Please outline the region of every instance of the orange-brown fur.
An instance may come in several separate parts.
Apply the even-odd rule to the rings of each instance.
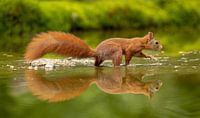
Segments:
[[[149,32],[148,34],[143,37],[131,38],[111,38],[104,41],[99,44],[96,48],[96,51],[91,48],[85,43],[77,37],[71,34],[68,34],[60,32],[49,32],[47,33],[42,33],[37,36],[31,41],[27,47],[25,55],[25,59],[29,61],[42,57],[44,54],[49,53],[55,53],[67,56],[70,56],[79,58],[94,57],[95,59],[95,66],[99,66],[103,61],[108,59],[113,61],[114,66],[119,66],[121,62],[123,54],[124,56],[125,54],[126,65],[128,65],[133,55],[134,56],[143,57],[147,58],[151,58],[151,56],[146,55],[141,51],[144,49],[160,50],[163,47],[153,38],[153,33]]]
[[[77,37],[71,34],[67,34],[60,32],[50,32],[46,33],[42,33],[38,35],[34,38],[32,40],[27,47],[25,55],[25,59],[28,60],[33,60],[39,58],[45,54],[48,53],[55,53],[67,56],[71,56],[80,58],[89,57],[93,57],[94,55],[94,51],[84,42]]]
[[[107,93],[112,94],[126,94],[130,93],[135,94],[142,94],[149,97],[153,96],[160,88],[162,86],[162,82],[157,80],[151,80],[147,82],[141,80],[145,77],[145,73],[137,72],[133,73],[133,71],[129,71],[127,67],[125,70],[124,70],[120,68],[96,68],[96,72],[95,73],[85,74],[85,75],[80,73],[75,75],[77,76],[67,74],[62,76],[52,78],[51,76],[46,76],[34,70],[29,70],[25,71],[26,84],[30,91],[41,100],[47,100],[50,102],[55,102],[73,99],[74,98],[80,95],[88,89],[92,84],[96,84],[99,89]]]
[[[83,76],[81,80],[76,78],[70,77],[65,77],[57,78],[54,80],[49,80],[41,75],[42,74],[37,73],[37,71],[31,70],[27,70],[25,73],[26,83],[27,87],[32,91],[34,95],[38,96],[38,98],[43,100],[47,100],[50,102],[54,102],[68,100],[80,95],[82,93],[87,89],[93,79],[92,80],[90,76],[84,77]]]

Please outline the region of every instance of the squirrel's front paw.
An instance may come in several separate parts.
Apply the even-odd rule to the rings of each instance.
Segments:
[[[159,60],[157,58],[152,55],[147,55],[146,58],[149,58],[155,60]]]
[[[120,66],[126,66],[126,64],[120,64]]]

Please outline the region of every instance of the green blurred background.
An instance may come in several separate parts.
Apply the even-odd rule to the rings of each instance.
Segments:
[[[0,47],[0,51],[23,52],[27,44],[34,35],[40,32],[51,31],[58,31],[71,32],[76,34],[83,39],[85,38],[87,43],[93,47],[106,38],[115,37],[126,37],[143,36],[147,31],[154,31],[158,38],[163,39],[162,43],[170,47],[164,48],[167,50],[172,52],[179,47],[183,47],[179,50],[190,50],[199,49],[200,40],[199,42],[198,32],[200,28],[200,8],[199,10],[200,0],[55,0],[0,0]],[[78,34],[77,32],[87,32],[85,37],[82,33]],[[197,45],[188,45],[192,43]]]

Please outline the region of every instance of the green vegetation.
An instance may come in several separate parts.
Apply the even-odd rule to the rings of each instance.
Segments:
[[[21,35],[29,33],[32,33],[49,30],[69,31],[74,30],[86,30],[93,29],[97,30],[102,29],[123,29],[127,28],[140,29],[154,27],[154,28],[170,26],[175,27],[187,26],[190,27],[199,27],[200,16],[200,12],[199,8],[200,2],[196,0],[188,1],[173,0],[169,1],[161,1],[157,0],[153,1],[141,0],[128,0],[107,1],[101,1],[97,0],[94,2],[87,2],[65,1],[44,1],[22,0],[6,0],[4,1],[2,0],[0,4],[0,30],[1,34],[5,34],[15,35],[13,34]]]

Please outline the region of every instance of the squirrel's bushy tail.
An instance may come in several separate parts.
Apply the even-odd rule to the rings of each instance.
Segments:
[[[31,61],[35,59],[39,58],[48,53],[54,53],[66,56],[76,57],[79,58],[94,57],[95,55],[95,53],[93,49],[92,49],[84,42],[77,37],[71,34],[67,34],[62,32],[48,32],[46,33],[41,33],[39,34],[35,37],[32,40],[28,45],[25,54],[25,58],[27,61]]]

